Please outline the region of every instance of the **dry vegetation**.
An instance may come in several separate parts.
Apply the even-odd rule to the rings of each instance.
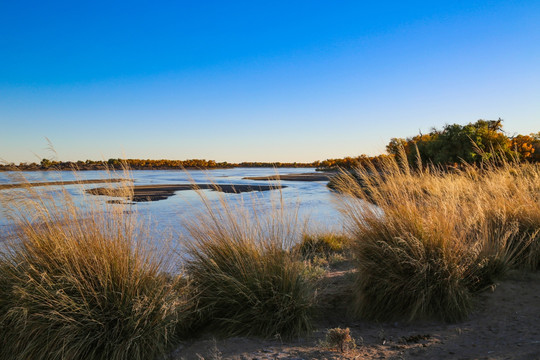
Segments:
[[[487,288],[511,269],[537,270],[540,266],[540,169],[538,165],[494,159],[479,166],[465,165],[451,172],[435,167],[411,167],[403,154],[395,158],[389,156],[376,168],[368,166],[357,169],[355,174],[343,173],[335,183],[340,192],[338,205],[344,216],[348,234],[305,234],[294,211],[286,211],[279,201],[264,211],[256,204],[235,204],[222,200],[217,206],[200,194],[206,210],[185,224],[190,235],[185,248],[173,262],[184,265],[183,271],[173,273],[166,265],[171,263],[169,256],[149,246],[153,242],[135,213],[125,211],[129,205],[105,205],[86,198],[84,204],[75,204],[67,191],[52,195],[28,187],[1,197],[2,205],[18,226],[15,240],[6,243],[0,254],[0,359],[156,359],[167,354],[178,341],[196,333],[209,331],[224,336],[251,335],[269,338],[293,338],[310,331],[313,326],[313,310],[322,299],[314,298],[320,279],[332,264],[353,259],[356,269],[352,300],[347,303],[348,310],[365,319],[400,319],[408,321],[427,318],[454,321],[465,318],[473,308],[476,293]],[[350,345],[348,328],[329,334],[328,342],[341,351]]]
[[[138,220],[123,208],[99,205],[87,198],[83,208],[74,203],[71,195],[65,190],[52,196],[30,187],[14,196],[2,197],[2,203],[17,224],[16,239],[9,242],[0,257],[0,359],[151,359],[166,353],[182,331],[189,327],[191,303],[186,281],[179,277],[169,278],[164,271],[164,255],[150,250],[147,236]]]
[[[403,151],[399,157],[387,159],[378,171],[371,167],[358,168],[354,176],[344,173],[335,183],[343,195],[339,204],[352,238],[352,251],[356,259],[358,273],[356,285],[357,301],[353,308],[359,316],[376,319],[388,319],[403,318],[407,320],[438,317],[448,321],[463,319],[473,307],[472,296],[512,268],[537,269],[539,265],[540,219],[540,169],[538,165],[512,163],[499,158],[483,164],[479,167],[465,165],[462,170],[448,172],[436,167],[411,168]]]
[[[203,324],[225,335],[254,335],[266,337],[292,338],[308,332],[311,328],[311,311],[313,300],[313,292],[310,284],[303,275],[303,267],[292,248],[299,234],[298,220],[295,211],[287,212],[282,202],[276,201],[272,203],[272,209],[265,209],[255,204],[248,206],[241,204],[234,206],[221,197],[219,206],[212,205],[201,192],[201,198],[206,208],[205,212],[191,220],[187,225],[191,238],[187,245],[186,270],[193,282],[193,287],[197,293],[198,309]]]

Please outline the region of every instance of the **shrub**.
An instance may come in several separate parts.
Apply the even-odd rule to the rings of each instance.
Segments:
[[[355,310],[359,315],[375,319],[405,318],[410,320],[418,318],[433,317],[454,321],[466,317],[472,306],[472,293],[486,287],[510,268],[526,266],[531,269],[538,265],[538,245],[539,217],[538,166],[506,162],[496,159],[479,167],[464,165],[462,170],[450,172],[431,166],[423,168],[419,160],[417,169],[410,167],[403,153],[395,159],[388,159],[378,171],[371,167],[357,169],[355,176],[343,174],[336,180],[337,187],[343,195],[340,206],[352,238],[352,251],[357,261],[358,274],[355,291],[357,299]]]
[[[243,205],[234,207],[222,197],[220,206],[211,205],[201,192],[201,197],[208,210],[196,220],[187,224],[191,237],[187,252],[186,269],[197,292],[197,299],[202,322],[211,324],[212,328],[226,335],[255,335],[265,337],[279,336],[283,338],[294,337],[311,330],[311,312],[313,293],[309,284],[303,276],[304,270],[300,261],[288,250],[298,233],[296,229],[296,216],[283,211],[275,208],[268,213],[260,209],[251,211]]]
[[[152,359],[159,355],[164,355],[179,333],[188,329],[192,311],[187,282],[180,277],[165,276],[163,259],[147,249],[145,242],[147,238],[133,215],[126,214],[121,206],[101,208],[90,205],[90,200],[82,206],[75,205],[66,190],[60,194],[62,200],[50,198],[28,186],[22,200],[2,198],[2,205],[10,209],[10,213],[18,225],[16,240],[11,241],[0,254],[0,344],[0,359]]]
[[[492,164],[487,164],[481,182],[482,190],[478,195],[484,204],[486,221],[494,228],[501,227],[515,227],[515,236],[506,245],[511,255],[512,267],[538,271],[540,265],[540,164],[520,163],[515,163],[504,161],[499,167]]]
[[[354,339],[350,335],[350,329],[348,328],[343,329],[339,327],[336,328],[328,329],[326,336],[325,344],[329,347],[333,347],[338,348],[340,352],[344,352],[346,350],[354,348],[356,345]]]

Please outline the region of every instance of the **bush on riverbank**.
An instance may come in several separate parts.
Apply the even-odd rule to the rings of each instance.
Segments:
[[[254,335],[268,338],[272,337],[289,338],[303,334],[311,329],[311,313],[314,294],[310,285],[304,277],[303,265],[290,250],[299,233],[297,227],[295,215],[283,211],[283,203],[270,210],[259,209],[252,211],[243,205],[233,206],[223,198],[219,206],[213,205],[202,195],[207,211],[187,225],[192,239],[188,246],[186,269],[193,282],[193,286],[197,294],[198,310],[201,316],[202,323],[227,336],[240,335]]]
[[[538,268],[540,222],[539,189],[540,169],[535,165],[504,162],[502,166],[493,162],[479,167],[465,166],[463,171],[449,172],[433,167],[412,169],[403,151],[397,158],[388,158],[378,172],[372,167],[359,168],[354,175],[343,174],[336,181],[337,188],[343,195],[340,206],[352,238],[352,250],[357,262],[358,274],[355,290],[357,294],[356,313],[367,318],[384,319],[404,318],[409,320],[428,317],[437,317],[451,322],[464,318],[472,308],[472,294],[490,284],[512,267]]]
[[[487,165],[480,174],[480,178],[475,172],[473,177],[475,181],[479,178],[478,190],[474,196],[485,205],[483,207],[488,225],[494,233],[497,228],[515,228],[515,235],[503,246],[510,256],[509,267],[535,271],[540,268],[540,165],[527,163],[518,164],[506,162],[501,166]]]
[[[165,355],[179,334],[189,328],[192,311],[187,282],[180,277],[171,278],[163,274],[164,258],[146,248],[146,235],[133,217],[121,205],[104,209],[93,208],[87,212],[75,205],[67,192],[62,193],[63,201],[49,197],[29,187],[26,199],[3,199],[2,205],[10,208],[18,225],[17,240],[7,244],[0,256],[0,359],[96,359],[111,360],[152,359],[159,355]]]

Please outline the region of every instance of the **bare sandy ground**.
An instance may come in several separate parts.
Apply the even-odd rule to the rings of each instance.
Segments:
[[[40,182],[20,183],[4,184],[0,184],[0,190],[5,189],[20,188],[24,187],[45,186],[68,185],[88,184],[109,183],[116,183],[128,181],[124,179],[98,179],[94,180],[86,180],[64,181]]]
[[[540,359],[540,273],[515,273],[489,291],[479,295],[476,311],[472,313],[467,321],[451,324],[435,322],[401,323],[378,323],[353,320],[345,315],[344,307],[349,300],[338,288],[345,286],[351,274],[349,270],[332,272],[327,278],[327,288],[322,290],[326,300],[318,310],[321,317],[317,323],[317,330],[309,336],[298,340],[287,342],[279,339],[265,340],[247,338],[215,339],[210,335],[194,341],[185,343],[172,355],[170,359],[236,359],[240,360],[265,359],[436,359]],[[348,350],[343,353],[320,344],[328,328],[339,327],[349,327],[357,345],[354,349]]]
[[[254,177],[245,177],[242,179],[255,180],[259,180],[268,181],[272,180],[295,181],[328,181],[335,173],[322,172],[320,173],[307,173],[295,174],[277,175]]]
[[[133,196],[129,199],[134,202],[140,202],[164,200],[173,195],[177,191],[195,190],[197,189],[201,190],[208,189],[228,193],[239,193],[257,191],[266,191],[284,188],[287,186],[246,185],[220,184],[219,185],[213,184],[162,184],[158,185],[137,185],[133,187]],[[96,188],[92,189],[88,189],[87,192],[94,195],[104,195],[114,197],[126,197],[127,195],[125,189],[103,188]]]

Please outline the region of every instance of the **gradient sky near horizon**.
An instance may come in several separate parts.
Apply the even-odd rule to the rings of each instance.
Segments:
[[[52,158],[45,137],[51,140],[59,160],[124,158],[177,159],[202,158],[233,162],[248,161],[310,161],[383,152],[390,138],[411,136],[448,123],[466,124],[481,119],[501,119],[508,134],[540,132],[540,1],[152,1],[0,1],[0,158],[10,162],[35,161],[43,157]]]

